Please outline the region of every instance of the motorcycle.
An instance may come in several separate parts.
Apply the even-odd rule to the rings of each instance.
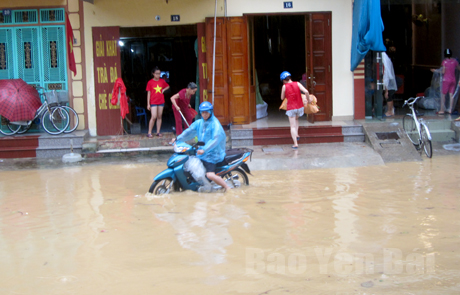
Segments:
[[[200,146],[205,146],[204,142],[198,142],[192,145],[182,142],[174,142],[174,153],[169,159],[167,163],[168,168],[158,174],[155,178],[149,189],[149,193],[157,195],[168,194],[172,192],[177,192],[185,190],[189,190],[203,192],[212,192],[222,190],[221,186],[209,181],[203,176],[205,180],[194,177],[194,171],[187,171],[187,162],[194,159],[200,161],[195,157],[197,151]],[[245,148],[234,148],[226,151],[226,155],[224,160],[217,167],[216,175],[222,177],[229,187],[237,188],[249,184],[249,179],[247,174],[251,174],[248,165],[245,163],[252,158],[253,149]]]

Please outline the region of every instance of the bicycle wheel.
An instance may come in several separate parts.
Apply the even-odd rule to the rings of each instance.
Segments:
[[[432,148],[431,135],[429,131],[428,126],[424,123],[422,123],[421,126],[422,143],[425,153],[429,159],[430,158],[432,157]]]
[[[32,124],[25,124],[26,125],[18,124],[18,125],[11,122],[8,122],[8,129],[13,132],[18,134],[22,134],[28,131],[30,128]],[[24,123],[26,123],[25,121]]]
[[[10,129],[10,124],[9,120],[3,117],[1,118],[0,127],[0,133],[4,135],[13,135],[17,133],[21,126],[19,125],[12,125]]]
[[[63,133],[65,129],[69,126],[69,114],[64,108],[60,107],[56,107],[51,110],[51,114],[49,110],[45,111],[42,116],[41,123],[46,132],[52,135],[57,135]]]
[[[70,133],[74,131],[75,131],[79,124],[79,119],[78,115],[74,109],[68,106],[63,106],[61,107],[65,108],[69,115],[69,127],[63,132],[66,133]]]
[[[403,118],[403,128],[410,140],[414,145],[419,146],[420,144],[420,134],[417,127],[417,124],[414,117],[410,114],[406,114]]]

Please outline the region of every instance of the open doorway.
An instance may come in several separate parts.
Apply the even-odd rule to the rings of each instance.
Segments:
[[[122,77],[127,89],[127,95],[131,98],[130,109],[134,122],[139,122],[141,126],[142,132],[146,132],[148,127],[142,121],[137,119],[135,115],[136,113],[135,106],[143,108],[146,110],[149,121],[150,117],[149,111],[146,108],[147,104],[147,97],[146,86],[151,77],[151,70],[156,66],[160,68],[162,76],[170,86],[169,90],[165,92],[165,105],[163,113],[162,132],[171,132],[174,125],[174,117],[170,97],[186,87],[188,83],[197,81],[197,59],[195,49],[195,44],[197,37],[197,32],[196,25],[185,25],[181,26],[155,27],[125,28],[120,28],[120,36],[124,46],[121,46],[121,63]],[[191,97],[191,104],[193,108],[195,104],[195,98]]]
[[[305,15],[267,15],[265,16],[254,16],[254,49],[255,69],[259,83],[260,91],[264,101],[268,104],[268,115],[272,117],[279,117],[285,113],[278,110],[281,103],[280,97],[282,84],[279,77],[281,72],[286,71],[290,72],[294,81],[301,81],[302,77],[306,70],[305,37]]]

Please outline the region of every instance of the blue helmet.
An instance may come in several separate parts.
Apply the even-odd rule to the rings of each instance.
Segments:
[[[283,71],[280,76],[280,80],[282,81],[286,79],[286,78],[291,76],[291,74],[289,72],[285,71]]]
[[[204,111],[208,111],[208,112],[212,113],[213,107],[213,106],[210,102],[206,101],[205,101],[200,104],[199,109],[200,113]]]

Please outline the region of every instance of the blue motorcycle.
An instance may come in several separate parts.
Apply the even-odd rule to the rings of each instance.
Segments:
[[[172,192],[177,192],[187,190],[206,192],[219,191],[222,187],[213,182],[209,183],[209,180],[195,179],[193,171],[187,171],[187,162],[195,158],[197,150],[200,146],[204,146],[204,142],[198,142],[192,145],[182,142],[176,142],[174,145],[174,153],[169,159],[167,163],[168,168],[157,175],[150,187],[149,192],[156,195],[168,194]],[[249,179],[247,174],[251,174],[248,165],[245,163],[252,158],[253,150],[246,148],[231,149],[226,151],[226,156],[223,162],[219,163],[217,168],[216,175],[222,177],[230,187],[237,188],[245,185],[249,185]]]

